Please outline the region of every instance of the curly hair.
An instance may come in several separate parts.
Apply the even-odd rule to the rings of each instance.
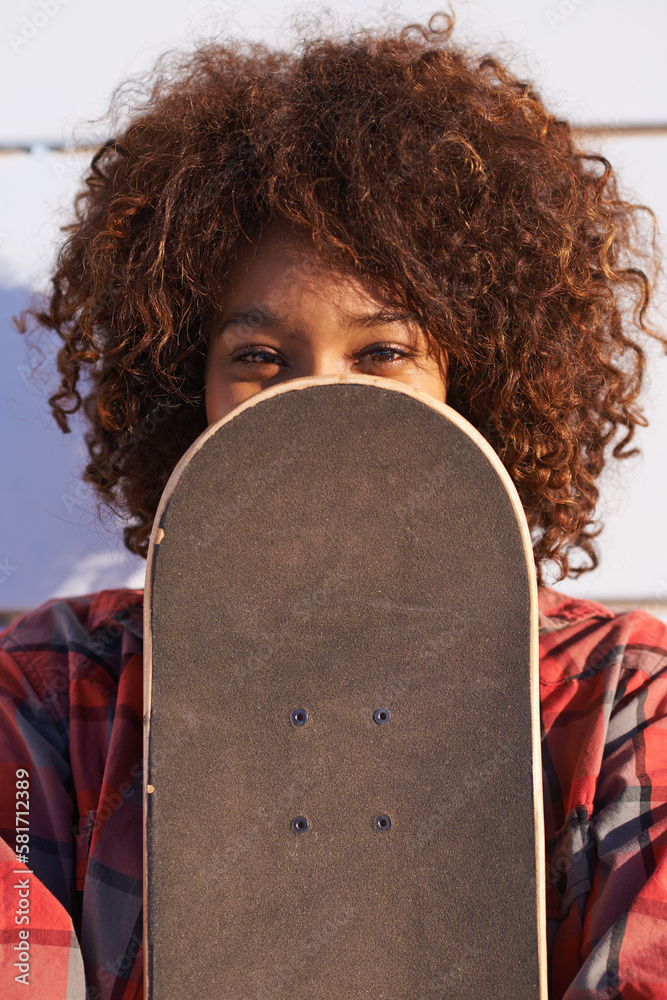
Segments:
[[[225,281],[243,251],[268,223],[299,227],[327,260],[376,280],[384,293],[416,315],[448,359],[448,402],[484,434],[505,464],[518,490],[532,531],[539,581],[549,561],[564,578],[597,566],[596,482],[608,458],[628,457],[635,427],[646,423],[638,402],[646,361],[639,335],[646,333],[666,343],[645,319],[652,285],[646,272],[654,250],[642,249],[636,238],[639,207],[621,199],[610,163],[578,149],[570,126],[547,111],[539,94],[490,55],[480,57],[451,44],[453,20],[443,15],[424,26],[306,41],[299,52],[274,51],[260,45],[207,43],[188,56],[162,57],[127,125],[95,152],[55,266],[47,302],[24,312],[18,326],[25,332],[28,314],[37,327],[58,332],[60,385],[49,402],[63,432],[77,409],[86,414],[89,460],[83,477],[127,519],[125,544],[144,556],[160,495],[178,459],[206,425],[203,395],[207,341],[224,297]],[[576,548],[588,558],[571,563]]]

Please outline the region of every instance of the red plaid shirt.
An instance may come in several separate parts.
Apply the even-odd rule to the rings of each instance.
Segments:
[[[33,1000],[76,1000],[84,995],[84,971],[88,1000],[139,1000],[142,990],[142,592],[116,589],[85,597],[51,601],[17,621],[0,636],[0,859],[2,923],[0,981],[4,998],[29,996]],[[540,593],[542,738],[547,854],[546,867],[550,997],[554,1000],[667,999],[667,627],[641,611],[615,615],[603,607],[545,590]]]

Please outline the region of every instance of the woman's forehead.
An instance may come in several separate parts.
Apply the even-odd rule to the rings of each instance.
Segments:
[[[312,293],[320,295],[326,294],[329,299],[339,300],[342,308],[344,303],[354,303],[355,311],[367,312],[370,308],[392,308],[399,304],[390,296],[378,279],[346,267],[321,253],[309,233],[285,226],[275,225],[260,234],[252,243],[242,247],[236,262],[225,283],[224,298],[226,308],[239,295],[260,294],[265,299]]]

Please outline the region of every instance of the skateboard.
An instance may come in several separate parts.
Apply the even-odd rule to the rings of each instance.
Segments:
[[[151,1000],[425,1000],[546,1000],[546,944],[537,654],[536,586],[529,531],[512,481],[486,440],[454,410],[405,385],[371,376],[295,379],[252,396],[201,435],[176,467],[160,502],[149,550],[145,605],[145,976]]]

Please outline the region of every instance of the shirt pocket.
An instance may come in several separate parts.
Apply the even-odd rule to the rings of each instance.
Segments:
[[[565,822],[557,834],[547,839],[546,846],[546,892],[547,914],[550,918],[561,919],[567,914],[574,900],[591,889],[593,882],[595,859],[595,848],[590,817],[588,809],[584,805],[576,807],[568,813]]]

